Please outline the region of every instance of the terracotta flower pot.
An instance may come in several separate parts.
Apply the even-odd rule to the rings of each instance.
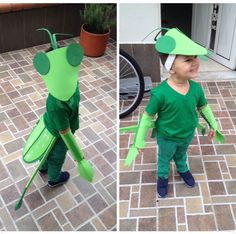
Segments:
[[[84,49],[84,54],[87,56],[93,57],[97,57],[102,56],[105,52],[110,34],[110,28],[109,31],[107,33],[103,34],[96,34],[88,32],[84,29],[86,25],[84,23],[81,27],[80,36],[80,44]]]

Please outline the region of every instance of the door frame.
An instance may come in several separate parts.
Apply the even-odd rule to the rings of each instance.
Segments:
[[[236,69],[236,17],[235,17],[233,38],[231,50],[229,59],[227,59],[215,53],[214,51],[210,50],[213,54],[209,57],[214,60],[231,69],[234,70]],[[222,9],[222,5],[225,3],[221,3],[220,5],[219,3],[219,11],[218,16],[216,34],[214,47],[216,52],[217,47],[220,30],[219,30],[222,25],[221,26]],[[193,7],[192,24],[192,39],[194,40],[196,37],[196,33],[201,33],[196,31],[197,20],[197,16],[196,9],[198,3],[193,3]],[[211,26],[211,15],[213,7],[213,3],[212,6],[210,9],[211,11],[210,13],[207,21],[204,28],[201,29],[203,30],[207,30],[208,34],[206,39],[207,41],[205,45],[202,46],[205,46],[208,50],[209,48],[211,32],[210,28]]]

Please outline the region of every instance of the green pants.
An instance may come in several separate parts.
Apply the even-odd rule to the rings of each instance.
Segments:
[[[187,163],[187,151],[188,147],[192,140],[194,135],[185,139],[181,142],[177,142],[170,140],[166,139],[159,134],[157,134],[157,142],[159,149],[157,162],[158,160],[157,176],[160,177],[168,178],[170,169],[170,161],[173,159],[176,165],[177,171],[180,172],[185,172],[189,170]]]
[[[47,170],[48,172],[48,180],[53,182],[57,182],[60,179],[61,169],[64,163],[66,155],[67,149],[67,147],[62,139],[63,138],[58,138],[49,155],[46,161],[43,165],[41,169],[43,170]]]

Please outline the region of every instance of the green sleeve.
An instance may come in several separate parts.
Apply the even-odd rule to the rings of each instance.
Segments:
[[[53,111],[50,113],[51,117],[54,122],[55,126],[58,131],[61,131],[67,129],[69,127],[70,127],[69,117],[65,110],[61,109],[56,109],[58,110]]]
[[[155,95],[151,90],[151,97],[145,110],[149,115],[154,115],[158,113],[159,112],[162,105],[162,98],[161,94],[159,95],[158,96],[155,92]]]
[[[199,85],[199,97],[197,105],[197,107],[201,107],[207,104],[207,100],[206,100],[204,92],[200,84]]]

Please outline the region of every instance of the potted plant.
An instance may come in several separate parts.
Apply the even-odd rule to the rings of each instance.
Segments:
[[[95,57],[100,56],[104,54],[106,49],[112,26],[116,25],[116,9],[114,4],[85,4],[85,8],[80,13],[81,19],[83,23],[81,27],[80,36],[80,43],[84,50],[84,54],[88,56]]]

